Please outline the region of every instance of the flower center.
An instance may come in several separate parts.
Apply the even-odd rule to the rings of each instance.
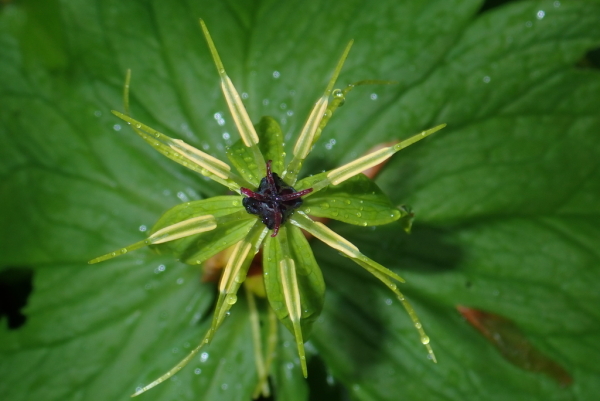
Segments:
[[[267,175],[262,179],[256,192],[250,190],[246,188],[241,188],[241,193],[247,197],[243,199],[243,205],[248,213],[258,215],[269,230],[273,230],[272,237],[276,236],[281,225],[285,223],[294,210],[300,206],[303,202],[301,197],[313,191],[311,188],[296,192],[294,188],[288,185],[275,173],[271,172],[271,159],[266,164]]]

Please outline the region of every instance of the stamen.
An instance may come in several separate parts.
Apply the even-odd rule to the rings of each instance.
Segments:
[[[266,161],[266,175],[261,181],[255,192],[247,188],[240,188],[240,193],[246,197],[242,201],[245,208],[248,213],[258,215],[269,230],[273,230],[272,237],[277,236],[281,226],[303,202],[301,197],[312,192],[313,188],[305,189],[301,191],[297,191],[281,179],[277,174],[272,171],[272,160]]]
[[[287,201],[299,198],[313,191],[313,188],[309,188],[304,190],[290,194],[283,195],[278,198],[282,201]]]

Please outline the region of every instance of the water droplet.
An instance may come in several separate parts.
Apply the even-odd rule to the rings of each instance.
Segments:
[[[234,294],[228,294],[226,298],[226,302],[231,305],[235,304],[237,301],[237,296]]]
[[[427,336],[423,336],[422,338],[421,336],[421,340],[422,344],[426,345],[429,344],[430,340],[431,339]]]
[[[328,203],[325,202],[320,205],[322,207],[320,208],[327,209],[330,207]]]
[[[207,361],[209,357],[209,353],[205,352],[203,352],[202,354],[201,352],[200,358],[200,362],[204,362],[203,363]]]
[[[272,75],[274,79],[276,79],[280,78],[281,75],[279,71],[273,71]]]
[[[389,286],[390,289],[395,290],[397,289],[397,285],[394,283],[390,283]]]
[[[201,374],[202,370],[200,368],[196,368],[194,371],[195,374],[197,375]]]
[[[348,205],[352,204],[350,203],[352,202],[348,199],[344,201],[346,202],[345,203]]]
[[[240,201],[234,200],[232,203],[233,206],[239,206],[240,203],[238,202]]]
[[[333,211],[332,213],[332,217],[333,215],[334,217],[338,216],[339,213],[337,211]]]
[[[369,224],[367,222],[363,222],[362,224],[363,226],[367,226]]]
[[[332,96],[336,98],[342,98],[344,97],[343,92],[339,89],[334,89],[332,92]]]
[[[545,16],[545,12],[543,10],[539,10],[536,14],[537,19],[540,20],[544,18]]]
[[[228,385],[227,383],[223,383],[221,386],[222,391],[223,390],[227,390],[228,389]]]
[[[362,215],[359,211],[358,213],[357,211],[356,216],[360,218]]]
[[[310,208],[306,208],[305,211],[305,213],[310,213],[311,209]]]

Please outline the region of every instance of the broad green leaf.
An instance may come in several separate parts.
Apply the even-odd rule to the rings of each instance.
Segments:
[[[402,216],[401,211],[392,205],[389,199],[374,182],[361,173],[338,185],[331,185],[320,191],[316,195],[307,197],[303,205],[303,212],[318,217],[328,218],[341,221],[346,223],[364,226],[387,224],[395,221]]]
[[[291,154],[297,135],[328,80],[339,53],[352,37],[356,40],[338,80],[340,88],[362,79],[395,80],[397,86],[357,87],[335,113],[306,160],[302,174],[318,174],[354,160],[371,147],[446,122],[447,128],[393,156],[375,181],[394,205],[411,204],[416,216],[410,236],[397,224],[362,228],[332,221],[331,228],[355,244],[364,254],[407,279],[402,290],[418,312],[439,360],[435,365],[427,360],[413,326],[392,294],[365,271],[315,240],[310,243],[327,281],[327,300],[309,342],[327,367],[323,372],[308,368],[326,384],[328,375],[348,391],[329,400],[466,399],[507,400],[594,400],[600,392],[598,292],[593,284],[600,280],[598,243],[600,181],[595,179],[600,161],[600,74],[586,54],[600,45],[600,7],[597,1],[520,1],[493,7],[476,0],[381,1],[366,5],[362,2],[231,2],[59,1],[27,0],[3,3],[0,12],[0,265],[33,269],[33,291],[23,312],[27,323],[13,331],[0,321],[0,400],[125,400],[134,390],[169,369],[204,333],[210,323],[216,283],[201,284],[199,267],[177,263],[172,256],[139,251],[90,267],[86,260],[142,239],[160,215],[177,204],[226,193],[223,188],[161,156],[109,112],[122,109],[123,76],[131,67],[131,115],[155,129],[222,160],[237,134],[220,89],[218,75],[198,24],[199,16],[206,21],[227,71],[255,123],[269,115],[281,126],[285,152]],[[248,315],[243,298],[235,305],[203,355],[169,381],[141,396],[154,400],[250,400],[256,377]],[[574,384],[564,388],[550,378],[515,367],[457,314],[457,303],[509,317],[535,347],[565,368]],[[293,342],[277,356],[297,354]],[[309,383],[311,397],[326,391]],[[296,359],[291,374],[302,376]]]

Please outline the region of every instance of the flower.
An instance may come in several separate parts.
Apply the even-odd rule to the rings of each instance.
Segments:
[[[170,252],[187,264],[199,264],[228,247],[233,249],[219,283],[219,294],[211,327],[197,347],[171,370],[133,395],[139,395],[170,377],[187,364],[212,337],[237,299],[238,289],[244,281],[253,258],[263,248],[263,276],[267,297],[276,317],[294,334],[303,372],[307,376],[304,342],[323,307],[325,286],[321,272],[302,229],[360,265],[391,289],[402,303],[418,331],[431,359],[436,360],[417,315],[394,283],[404,281],[400,276],[361,253],[357,247],[311,216],[331,219],[362,226],[371,226],[391,223],[408,214],[406,210],[396,208],[378,186],[361,172],[382,163],[398,151],[443,128],[444,123],[391,146],[387,146],[335,169],[298,180],[298,175],[305,160],[335,110],[343,103],[345,95],[356,85],[382,82],[378,81],[361,81],[343,90],[332,89],[352,45],[352,40],[346,47],[323,94],[316,103],[294,146],[291,162],[284,164],[283,137],[280,127],[272,118],[265,117],[254,128],[238,94],[226,72],[204,22],[199,20],[220,77],[223,92],[241,137],[227,152],[231,165],[215,158],[177,139],[171,138],[129,117],[128,102],[129,72],[125,84],[125,113],[113,111],[115,115],[130,124],[136,133],[163,155],[223,185],[236,194],[183,203],[167,211],[156,223],[147,239],[94,259],[89,263],[97,263],[145,246],[151,246],[159,252]]]

